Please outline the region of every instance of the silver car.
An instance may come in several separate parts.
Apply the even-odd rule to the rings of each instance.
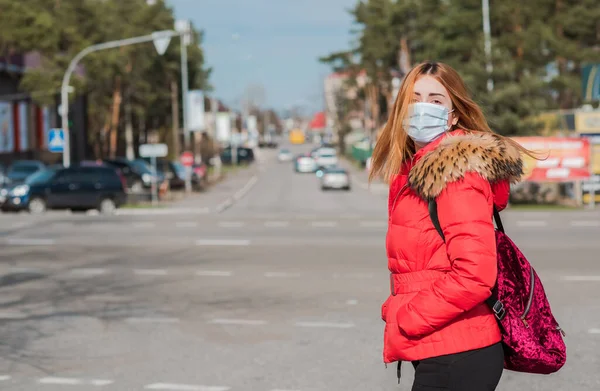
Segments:
[[[350,177],[347,171],[341,168],[336,167],[332,168],[324,169],[321,179],[321,190],[335,189],[339,189],[350,190],[351,186]]]
[[[302,155],[298,157],[297,156],[295,163],[295,171],[301,173],[314,173],[317,169],[317,165],[315,161],[312,157],[303,155]]]

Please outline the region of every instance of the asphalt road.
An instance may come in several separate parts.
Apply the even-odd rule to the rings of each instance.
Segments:
[[[381,356],[383,324],[379,309],[389,290],[385,253],[386,209],[385,189],[376,184],[368,190],[363,173],[354,172],[352,192],[322,192],[314,175],[295,174],[290,163],[277,163],[273,151],[263,151],[260,163],[204,194],[170,208],[150,211],[131,210],[113,217],[59,213],[42,216],[0,214],[0,389],[5,390],[134,390],[263,391],[397,390],[394,367],[385,368]],[[599,212],[508,212],[503,213],[507,232],[521,246],[542,277],[554,311],[567,333],[568,365],[552,377],[504,373],[500,390],[554,390],[575,391],[600,389],[600,266],[598,261],[600,225]],[[406,365],[401,389],[408,389],[413,373]]]

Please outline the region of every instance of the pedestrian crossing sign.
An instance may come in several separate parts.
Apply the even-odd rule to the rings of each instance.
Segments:
[[[47,141],[48,151],[55,153],[62,153],[64,150],[64,133],[63,129],[50,129],[48,132],[48,137]]]

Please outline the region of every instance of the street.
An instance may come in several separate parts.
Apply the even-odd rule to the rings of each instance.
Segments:
[[[383,324],[380,307],[390,291],[384,240],[387,228],[387,194],[381,184],[366,185],[366,177],[353,168],[352,191],[322,191],[314,174],[295,174],[291,163],[278,163],[274,151],[265,150],[254,167],[241,171],[213,192],[184,202],[178,207],[150,210],[121,210],[115,217],[56,212],[42,216],[0,214],[0,387],[4,390],[132,390],[263,391],[398,390],[395,364],[386,368],[382,362]],[[590,391],[600,389],[600,305],[597,299],[600,295],[600,211],[510,211],[503,212],[507,234],[520,246],[542,278],[554,313],[567,335],[568,363],[557,375],[537,376],[505,372],[499,390],[539,390]],[[411,389],[412,367],[404,365],[401,389]],[[308,151],[310,146],[292,147],[294,152]]]

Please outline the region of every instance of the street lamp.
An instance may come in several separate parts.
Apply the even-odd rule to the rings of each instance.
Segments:
[[[185,51],[184,36],[189,35],[189,31],[178,31],[166,30],[152,33],[148,35],[98,44],[87,47],[78,53],[71,61],[64,75],[61,88],[61,104],[60,108],[61,124],[64,134],[63,163],[64,167],[69,167],[71,159],[70,142],[70,132],[68,124],[69,104],[68,96],[70,79],[78,63],[88,54],[99,51],[153,41],[159,55],[164,54],[172,37],[178,36],[182,38],[182,52]],[[182,83],[187,86],[187,60],[186,64],[182,64]],[[184,94],[184,108],[188,97]]]
[[[487,88],[490,92],[494,89],[494,85],[492,77],[493,67],[492,61],[491,42],[490,12],[489,5],[489,0],[482,0],[482,14],[483,20],[484,42],[484,47],[486,58],[486,70],[488,74]]]

